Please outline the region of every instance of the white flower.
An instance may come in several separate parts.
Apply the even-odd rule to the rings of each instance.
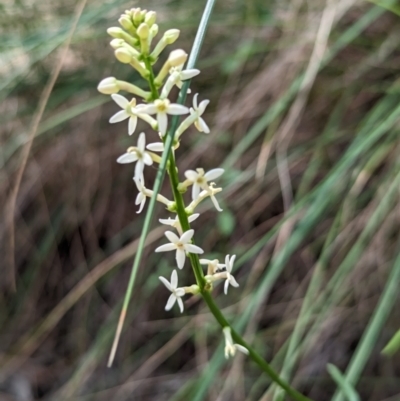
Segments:
[[[249,354],[249,352],[247,348],[238,344],[234,344],[232,338],[231,331],[231,327],[227,326],[223,328],[223,332],[225,339],[225,358],[228,359],[230,355],[231,356],[233,357],[236,353],[237,350],[247,355]]]
[[[168,225],[173,227],[177,229],[178,233],[182,236],[183,232],[181,225],[179,221],[178,215],[175,215],[177,216],[173,219],[172,218],[164,219],[159,219],[159,222],[165,225]],[[200,214],[196,213],[198,214],[193,214],[190,216],[188,218],[189,223],[190,223],[197,219],[200,215]]]
[[[191,69],[183,70],[183,64],[176,67],[172,67],[169,71],[170,76],[165,84],[161,93],[161,98],[166,98],[175,84],[180,90],[184,81],[190,79],[196,76],[201,72],[197,69]],[[191,93],[191,89],[188,89],[187,93]]]
[[[237,255],[233,255],[230,259],[228,254],[227,256],[226,254],[225,262],[226,270],[226,272],[222,273],[225,275],[226,279],[224,286],[224,293],[227,294],[228,290],[229,284],[233,286],[234,287],[239,287],[239,285],[231,273],[233,268],[233,264],[235,260],[236,256]]]
[[[211,260],[205,259],[200,259],[200,264],[207,265],[208,267],[207,271],[207,275],[212,275],[221,271],[223,271],[221,269],[225,268],[225,265],[224,264],[220,264],[218,259]]]
[[[128,130],[129,136],[133,134],[136,128],[137,124],[137,120],[140,113],[139,112],[143,105],[136,106],[136,99],[134,98],[130,101],[121,95],[117,94],[112,94],[111,96],[115,103],[123,109],[118,112],[111,117],[109,121],[111,123],[116,123],[124,120],[129,118],[128,126]]]
[[[213,180],[219,177],[224,173],[224,169],[220,168],[212,169],[205,174],[204,169],[198,168],[196,171],[192,170],[188,170],[185,172],[185,176],[189,182],[193,185],[192,190],[192,198],[193,200],[197,199],[200,193],[200,188],[204,190],[209,191],[208,181]]]
[[[138,140],[137,147],[133,147],[129,148],[127,152],[119,157],[116,161],[121,164],[125,164],[129,163],[136,162],[135,171],[134,177],[143,181],[143,171],[145,165],[152,165],[153,161],[150,154],[145,150],[146,140],[145,134],[143,131],[139,136]]]
[[[222,191],[222,188],[215,188],[215,183],[210,183],[209,187],[205,190],[201,191],[198,197],[190,203],[188,207],[187,206],[185,210],[189,213],[193,213],[195,209],[202,201],[208,197],[210,197],[214,205],[219,212],[223,211],[222,210],[219,205],[217,200],[215,197],[216,194]],[[181,183],[180,186],[183,186],[184,183]]]
[[[134,180],[136,185],[139,192],[136,198],[135,203],[137,205],[141,204],[140,205],[139,209],[136,213],[138,214],[141,213],[145,205],[146,201],[145,189],[143,184],[139,178],[135,178],[134,176]]]
[[[195,127],[196,127],[199,132],[205,132],[203,133],[208,134],[210,133],[210,129],[201,116],[204,112],[206,108],[209,103],[209,100],[203,100],[198,106],[197,100],[198,94],[195,94],[193,98],[193,108],[190,108],[190,112],[191,116],[195,116],[196,115],[197,117],[194,122]]]
[[[166,278],[160,276],[159,278],[161,281],[170,292],[171,290],[171,294],[169,298],[165,307],[165,310],[168,311],[172,308],[177,300],[181,313],[183,312],[184,308],[183,302],[181,298],[185,294],[185,290],[183,288],[179,288],[177,287],[178,283],[178,278],[176,269],[175,271],[174,269],[171,275],[171,279],[170,283]]]
[[[176,250],[176,259],[178,268],[182,269],[184,265],[186,256],[186,252],[197,254],[202,254],[203,250],[199,247],[195,245],[190,243],[195,231],[191,229],[182,234],[180,238],[177,235],[170,231],[166,231],[165,236],[169,239],[170,243],[162,245],[155,250],[155,252],[163,252]]]
[[[147,114],[157,114],[158,129],[162,137],[164,136],[167,130],[168,121],[167,114],[172,115],[181,115],[189,113],[189,109],[183,105],[171,103],[168,99],[156,99],[155,102],[144,106],[140,108],[140,113]]]
[[[181,82],[190,79],[196,76],[200,73],[200,70],[196,69],[187,69],[182,71],[183,67],[183,65],[180,66],[171,68],[170,72],[171,76],[174,72],[179,73],[178,77],[175,83],[178,88],[181,89],[183,83]],[[189,88],[187,93],[191,92]]]

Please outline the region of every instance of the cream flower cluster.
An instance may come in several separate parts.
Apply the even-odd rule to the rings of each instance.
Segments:
[[[134,8],[124,12],[118,21],[121,26],[109,28],[107,32],[113,38],[110,44],[118,61],[134,68],[147,83],[148,90],[114,77],[104,78],[97,87],[100,92],[109,95],[120,109],[109,120],[111,124],[128,120],[128,134],[133,135],[139,125],[144,123],[158,133],[159,141],[147,144],[146,133],[142,132],[138,135],[137,144],[128,148],[116,161],[121,164],[135,163],[133,178],[138,191],[135,204],[139,206],[137,213],[143,212],[147,197],[154,197],[154,192],[145,186],[145,168],[161,162],[161,157],[154,152],[164,152],[164,144],[169,124],[169,116],[185,116],[174,134],[173,151],[178,149],[183,133],[193,126],[201,133],[210,134],[210,129],[202,117],[210,100],[198,101],[198,94],[194,94],[191,108],[174,102],[168,98],[175,87],[181,88],[184,81],[192,79],[201,72],[196,69],[184,69],[188,54],[181,49],[171,51],[156,75],[153,66],[167,47],[178,39],[180,31],[176,29],[167,30],[153,46],[153,42],[158,34],[157,16],[155,12]],[[191,185],[191,202],[184,208],[190,224],[200,216],[194,211],[203,200],[210,198],[218,212],[222,210],[215,195],[223,190],[214,183],[225,171],[220,167],[205,172],[202,167],[184,172],[185,179],[175,188],[183,195]],[[167,210],[176,216],[160,219],[160,223],[174,228],[178,234],[166,230],[165,235],[169,242],[158,247],[155,252],[175,252],[175,258],[178,269],[183,269],[187,256],[203,254],[203,249],[193,243],[194,229],[183,230],[178,217],[176,203],[157,193],[157,200],[165,205]],[[207,273],[203,279],[212,290],[212,284],[218,280],[225,280],[224,291],[227,295],[229,285],[235,287],[239,286],[232,273],[235,256],[227,255],[223,264],[216,260],[200,259],[200,263],[207,266]],[[165,307],[168,312],[177,302],[181,313],[184,309],[182,297],[186,294],[197,294],[200,290],[197,284],[186,287],[178,287],[178,270],[173,270],[170,281],[163,277],[158,278],[171,293]],[[233,355],[238,346],[233,345],[230,332],[224,331],[227,346],[225,354]],[[120,95],[121,91],[134,96],[129,98]]]

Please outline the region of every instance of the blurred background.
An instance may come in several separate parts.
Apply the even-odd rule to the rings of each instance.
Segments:
[[[197,66],[202,72],[191,84],[192,92],[211,100],[204,117],[212,131],[208,136],[189,129],[177,153],[181,179],[186,169],[224,167],[226,173],[217,182],[225,189],[218,197],[224,212],[218,214],[208,200],[201,206],[201,216],[194,224],[197,242],[211,259],[237,253],[236,277],[241,286],[224,296],[221,285],[214,290],[216,301],[236,328],[294,387],[316,400],[345,400],[327,370],[327,363],[338,367],[364,400],[400,400],[400,356],[382,356],[381,351],[400,326],[398,291],[400,271],[399,245],[400,123],[400,19],[395,1],[381,5],[359,0],[217,0]],[[149,142],[158,139],[143,123],[131,138],[124,123],[110,125],[107,120],[119,109],[110,97],[97,93],[98,81],[110,75],[141,85],[136,72],[115,60],[106,31],[126,8],[139,7],[157,11],[160,31],[179,27],[182,36],[172,47],[189,51],[206,1],[65,1],[7,0],[0,5],[0,119],[0,202],[3,215],[0,224],[1,251],[0,334],[0,401],[57,400],[236,400],[283,400],[282,395],[249,359],[240,354],[225,362],[222,332],[198,297],[186,298],[184,315],[175,308],[167,314],[164,309],[168,294],[157,276],[169,276],[174,263],[173,254],[154,254],[155,247],[165,242],[158,219],[169,216],[161,204],[157,206],[122,337],[112,369],[106,365],[144,217],[136,212],[132,165],[117,165],[116,158],[137,142],[137,133],[146,129]],[[180,273],[180,284],[189,285],[195,280],[188,266]],[[148,186],[153,183],[156,169],[151,167],[146,174]],[[171,197],[167,184],[162,193]]]

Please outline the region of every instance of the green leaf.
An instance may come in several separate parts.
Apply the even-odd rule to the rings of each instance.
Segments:
[[[387,356],[391,356],[395,353],[400,349],[400,328],[395,334],[384,348],[381,353]]]
[[[335,365],[331,364],[327,364],[327,369],[329,373],[338,386],[342,391],[346,397],[348,401],[360,401],[360,397],[356,391],[353,387],[346,379]]]

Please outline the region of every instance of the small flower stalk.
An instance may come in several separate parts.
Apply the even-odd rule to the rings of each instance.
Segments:
[[[197,92],[192,99],[192,108],[179,104],[171,98],[171,94],[182,88],[183,83],[201,74],[198,69],[185,67],[188,55],[183,49],[172,50],[165,58],[166,60],[157,71],[155,65],[162,53],[168,51],[169,45],[175,43],[181,32],[177,29],[170,29],[162,34],[160,39],[156,39],[158,33],[157,16],[155,12],[135,8],[125,11],[118,20],[120,27],[110,27],[107,31],[112,38],[110,45],[118,62],[134,68],[145,82],[140,87],[113,77],[104,78],[98,85],[99,92],[109,95],[118,108],[108,121],[112,124],[127,121],[127,133],[133,137],[139,128],[144,131],[137,135],[135,142],[116,160],[120,164],[133,164],[132,176],[138,192],[134,203],[139,207],[136,213],[141,213],[145,207],[147,198],[155,197],[154,192],[145,185],[146,180],[145,176],[150,166],[161,162],[161,157],[153,152],[163,152],[171,115],[182,119],[177,130],[173,134],[173,144],[168,166],[169,175],[178,175],[173,188],[174,199],[170,200],[161,194],[157,194],[156,200],[164,205],[169,215],[159,220],[161,224],[170,227],[174,231],[164,231],[168,242],[155,248],[156,253],[174,253],[176,268],[172,272],[169,280],[161,276],[158,278],[170,293],[164,310],[169,311],[177,304],[180,312],[184,311],[183,297],[187,295],[203,295],[212,291],[214,282],[224,280],[224,293],[227,294],[229,286],[238,287],[239,285],[233,275],[233,264],[236,256],[226,256],[224,264],[215,259],[199,259],[199,255],[204,255],[204,250],[199,246],[194,244],[195,230],[191,228],[190,224],[200,219],[200,214],[194,212],[200,203],[209,198],[217,211],[222,211],[216,196],[223,190],[213,182],[220,179],[224,172],[222,168],[214,168],[207,171],[201,167],[195,167],[181,174],[176,167],[175,155],[185,134],[192,135],[197,133],[210,134],[210,129],[203,117],[210,100],[200,100]],[[195,275],[196,283],[186,286],[178,287],[178,271],[182,270],[187,262],[189,257]],[[232,342],[230,327],[224,327],[223,331],[225,338],[225,356],[233,356],[237,350],[247,353],[247,349]],[[206,273],[200,267],[205,265]],[[183,198],[178,203],[177,196]]]

